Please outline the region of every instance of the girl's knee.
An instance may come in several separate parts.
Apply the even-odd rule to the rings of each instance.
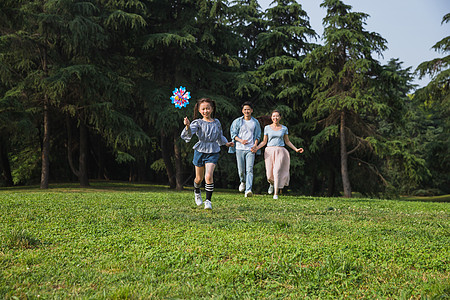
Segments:
[[[213,175],[211,174],[207,174],[206,173],[205,178],[206,183],[213,183]]]

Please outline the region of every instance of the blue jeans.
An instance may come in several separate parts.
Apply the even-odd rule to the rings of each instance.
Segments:
[[[255,153],[252,152],[248,150],[236,150],[236,155],[238,171],[240,182],[244,182],[246,185],[246,190],[244,191],[251,191],[253,182],[253,169],[255,158]]]

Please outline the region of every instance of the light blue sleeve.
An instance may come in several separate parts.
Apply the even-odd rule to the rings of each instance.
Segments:
[[[234,141],[235,137],[238,135],[240,128],[241,121],[239,120],[242,118],[236,118],[232,123],[230,129],[231,140]]]
[[[253,119],[256,123],[255,126],[254,139],[256,140],[261,141],[261,127],[259,121],[257,119],[253,118]]]
[[[218,146],[222,146],[228,143],[228,141],[226,137],[224,137],[223,132],[220,121],[216,119],[217,123],[218,123],[218,127],[219,135],[217,142],[220,145]]]
[[[189,129],[187,131],[185,126],[181,134],[181,138],[187,143],[190,142],[191,139],[195,133],[197,133],[199,126],[199,124],[196,119],[190,124]]]
[[[234,120],[231,125],[230,130],[231,141],[235,142],[234,138],[238,135],[239,131],[240,118],[238,118]],[[236,145],[233,146],[228,148],[228,153],[235,153],[236,151]]]

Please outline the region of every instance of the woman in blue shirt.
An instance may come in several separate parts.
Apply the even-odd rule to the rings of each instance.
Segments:
[[[213,173],[219,157],[220,146],[225,145],[229,147],[233,146],[234,142],[230,142],[224,137],[220,121],[214,118],[215,114],[216,106],[214,101],[208,98],[203,98],[198,100],[194,108],[194,121],[191,123],[187,117],[184,120],[185,127],[181,134],[181,138],[189,142],[194,134],[198,135],[199,141],[193,146],[194,154],[193,163],[195,167],[196,176],[194,180],[194,190],[195,202],[199,207],[203,203],[200,190],[201,183],[205,178],[205,188],[206,194],[205,209],[212,209],[211,199],[214,188]],[[202,119],[197,119],[197,111],[202,115]]]
[[[290,175],[289,176],[290,158],[289,153],[284,146],[286,145],[298,153],[303,153],[304,149],[302,148],[296,148],[290,141],[288,135],[288,128],[285,126],[280,124],[281,116],[280,112],[278,110],[274,110],[271,115],[272,124],[265,126],[264,131],[264,137],[262,142],[258,146],[251,148],[254,153],[266,145],[267,145],[264,156],[267,179],[270,184],[268,192],[270,194],[274,193],[273,199],[278,199],[278,195],[279,189],[289,185]]]

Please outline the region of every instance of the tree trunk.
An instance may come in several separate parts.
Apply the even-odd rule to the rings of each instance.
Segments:
[[[177,142],[178,138],[175,134],[174,139],[174,148],[175,160],[176,180],[176,190],[180,190],[179,191],[183,189],[183,184],[182,169],[182,165],[181,152],[179,144]]]
[[[88,149],[88,131],[86,125],[82,122],[80,122],[80,142],[79,163],[79,180],[81,187],[85,187],[89,186],[88,171],[87,159]]]
[[[340,144],[341,166],[341,173],[344,192],[344,197],[351,198],[352,196],[351,188],[348,171],[348,156],[346,144],[345,125],[345,111],[341,111],[340,130]]]
[[[176,183],[175,176],[174,168],[171,159],[171,152],[172,154],[171,147],[170,142],[171,142],[170,138],[169,138],[162,133],[161,134],[161,144],[162,156],[164,163],[166,167],[166,171],[169,183],[170,188],[173,189],[176,187]]]
[[[97,152],[96,151],[97,160],[97,164],[98,168],[97,173],[97,178],[100,179],[104,179],[108,180],[107,171],[106,173],[105,154],[105,149],[100,138],[96,138],[97,142],[96,148]]]
[[[327,193],[327,197],[331,197],[335,196],[336,192],[335,177],[335,173],[334,169],[330,167],[328,171],[328,182]]]
[[[3,139],[0,145],[0,169],[2,177],[6,186],[8,187],[13,186],[13,181],[11,173],[10,163],[9,161],[7,148],[6,144]]]
[[[73,161],[73,154],[74,148],[72,144],[73,144],[72,131],[72,125],[70,121],[69,117],[66,117],[67,135],[68,140],[67,141],[67,157],[70,168],[75,176],[78,177],[79,177],[79,171],[76,169],[75,168]]]
[[[42,163],[41,172],[41,176],[40,189],[48,189],[49,181],[49,162],[50,140],[49,120],[48,101],[48,97],[46,94],[44,97],[43,126],[44,131],[43,134],[43,140],[41,156]]]
[[[43,131],[44,129],[41,157],[42,164],[41,171],[41,176],[40,189],[48,189],[49,181],[49,161],[50,141],[50,137],[49,114],[49,102],[48,95],[46,94],[44,95],[43,112]],[[47,54],[46,49],[43,49],[43,54],[42,65],[45,77],[47,77],[48,70],[47,67]]]

